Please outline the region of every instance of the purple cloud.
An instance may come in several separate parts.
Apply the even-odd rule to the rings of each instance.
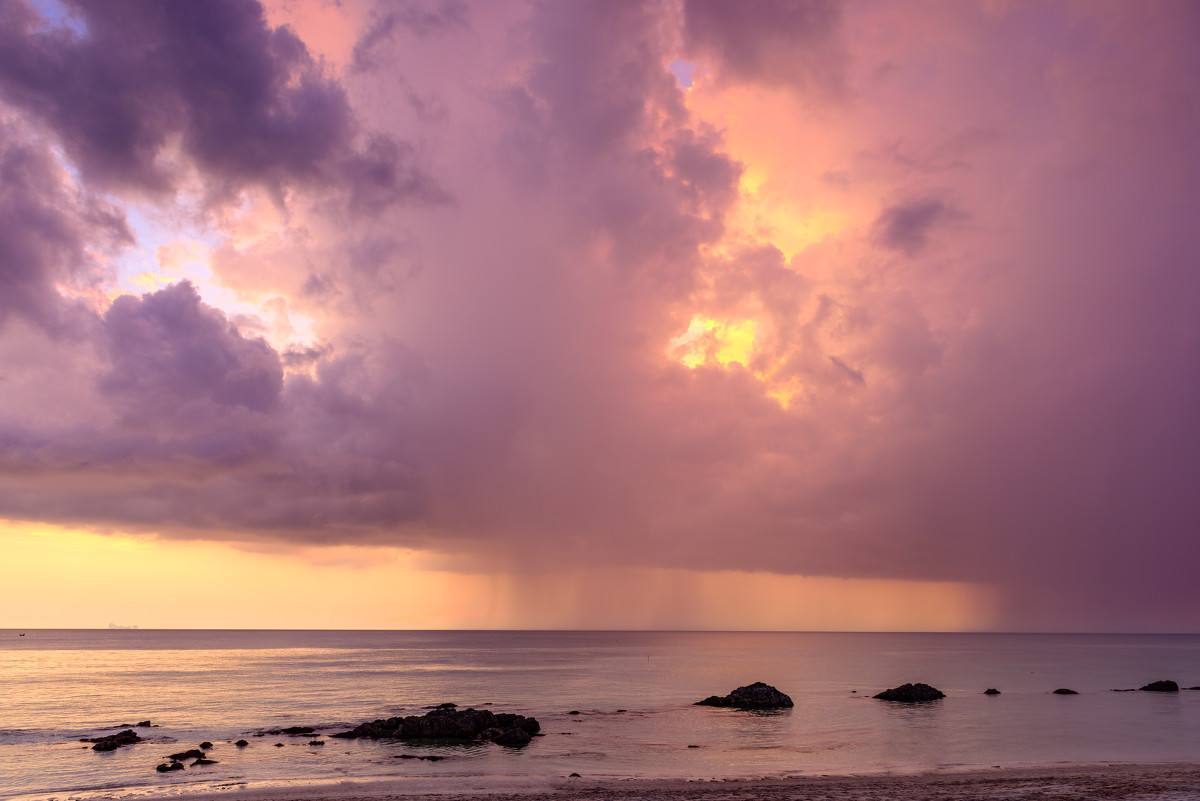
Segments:
[[[960,218],[962,213],[938,198],[920,198],[904,201],[888,207],[879,215],[874,225],[874,235],[877,242],[885,248],[898,251],[913,257],[924,249],[931,233],[938,225]]]
[[[0,242],[0,327],[10,315],[20,316],[48,330],[56,330],[67,324],[68,306],[56,289],[56,282],[97,285],[106,276],[94,253],[131,243],[132,237],[120,211],[102,200],[68,186],[62,170],[46,147],[13,126],[0,123]]]
[[[759,0],[751,6],[719,0],[684,0],[684,45],[691,55],[711,60],[727,79],[839,92],[843,87],[845,57],[839,40],[843,4],[826,0]]]
[[[52,27],[22,0],[5,0],[0,11],[0,97],[49,126],[88,179],[104,186],[162,193],[178,185],[182,166],[171,162],[174,143],[218,193],[252,183],[279,189],[289,184],[348,183],[357,188],[369,176],[373,202],[437,194],[433,182],[418,169],[408,150],[378,134],[365,152],[355,149],[357,126],[343,87],[314,60],[303,42],[288,27],[271,28],[258,2],[159,3],[147,0],[111,4],[81,0],[71,5],[79,27]]]

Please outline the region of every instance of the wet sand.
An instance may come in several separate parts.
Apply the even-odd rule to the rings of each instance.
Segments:
[[[229,788],[221,792],[187,797],[191,801],[242,799],[249,801],[486,801],[714,801],[994,801],[1195,801],[1200,800],[1200,764],[1083,766],[909,775],[799,777],[784,779],[706,781],[650,780],[594,781],[579,777],[524,787],[470,787],[474,780],[442,779],[434,790],[427,783],[405,784],[394,782],[252,789]]]

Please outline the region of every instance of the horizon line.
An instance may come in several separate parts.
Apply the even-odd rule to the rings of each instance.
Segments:
[[[70,631],[151,632],[264,632],[355,633],[620,633],[632,634],[653,633],[669,634],[696,633],[727,634],[912,634],[935,635],[1027,635],[1050,636],[1078,635],[1139,636],[1200,636],[1200,631],[1031,630],[947,630],[763,629],[648,628],[308,628],[286,627],[271,628],[251,627],[170,627],[109,626],[56,627],[22,627],[0,626],[0,631],[7,632]]]

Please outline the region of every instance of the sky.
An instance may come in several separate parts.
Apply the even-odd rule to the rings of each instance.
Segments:
[[[7,589],[0,627],[661,628],[866,630],[1200,631],[1200,264],[1200,48],[1200,7],[1191,2],[707,0],[489,0],[211,0],[201,3],[0,0],[0,585]]]

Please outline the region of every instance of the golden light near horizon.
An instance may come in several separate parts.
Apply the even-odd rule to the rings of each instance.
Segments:
[[[0,612],[0,628],[104,627],[110,624],[150,628],[615,629],[883,630],[916,626],[925,630],[959,631],[985,626],[993,607],[987,588],[951,582],[829,578],[742,571],[706,571],[597,565],[542,573],[438,569],[427,553],[388,546],[299,547],[271,542],[245,545],[82,530],[49,525],[0,521],[0,545],[7,557],[0,564],[0,580],[11,600]],[[615,586],[621,586],[623,603],[597,606],[594,600]]]

